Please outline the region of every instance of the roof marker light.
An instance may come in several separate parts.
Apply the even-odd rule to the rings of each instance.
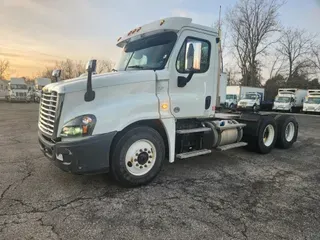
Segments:
[[[161,20],[160,22],[160,26],[162,26],[165,22],[165,20]]]
[[[123,38],[121,37],[120,37],[116,40],[119,41]]]

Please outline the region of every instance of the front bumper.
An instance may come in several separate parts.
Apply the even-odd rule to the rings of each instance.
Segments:
[[[290,107],[277,107],[279,106],[271,108],[274,110],[283,111],[289,111],[290,109]]]
[[[41,150],[47,158],[53,162],[56,166],[65,171],[78,174],[93,173],[97,173],[108,172],[109,168],[109,159],[111,144],[113,139],[117,132],[115,131],[104,134],[96,135],[86,139],[68,142],[59,142],[53,143],[50,139],[46,137],[39,131],[38,136],[40,147]]]

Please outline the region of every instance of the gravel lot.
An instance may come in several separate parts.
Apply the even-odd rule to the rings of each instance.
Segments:
[[[105,175],[80,176],[63,172],[48,161],[39,150],[37,140],[37,127],[38,105],[33,103],[28,104],[0,102],[0,215],[0,239],[168,239],[320,239],[320,116],[296,115],[300,125],[299,141],[289,150],[275,150],[269,155],[260,155],[237,149],[225,152],[215,152],[209,156],[185,160],[180,160],[173,164],[166,164],[158,178],[148,186],[132,189],[120,188]]]

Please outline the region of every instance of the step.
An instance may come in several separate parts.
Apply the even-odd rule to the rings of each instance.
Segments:
[[[208,149],[200,149],[202,150],[197,150],[189,152],[177,154],[176,157],[180,159],[184,159],[193,157],[203,155],[210,154],[212,151]]]
[[[208,128],[204,127],[202,128],[197,128],[189,129],[185,129],[177,130],[176,132],[179,134],[186,134],[190,133],[203,132],[211,131],[211,128]]]
[[[240,123],[238,124],[233,124],[222,126],[218,126],[217,129],[221,131],[229,129],[234,129],[240,127],[244,127],[247,125],[245,124]]]
[[[222,146],[217,147],[217,150],[222,151],[224,151],[235,148],[243,147],[249,144],[245,142],[236,142],[238,143],[234,143]]]

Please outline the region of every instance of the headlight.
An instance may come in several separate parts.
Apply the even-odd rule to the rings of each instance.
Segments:
[[[92,135],[92,133],[96,123],[96,117],[93,115],[87,114],[89,115],[83,115],[75,118],[69,121],[65,124],[64,125],[61,132],[61,137],[79,137],[88,136]]]

